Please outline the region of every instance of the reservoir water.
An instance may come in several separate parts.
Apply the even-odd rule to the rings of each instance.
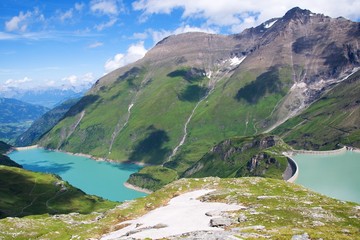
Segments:
[[[348,151],[344,152],[327,155],[307,154],[299,154],[292,157],[297,162],[299,169],[299,176],[295,182],[315,191],[337,199],[351,201],[360,203],[360,153]]]
[[[74,186],[80,189],[88,194],[95,195],[114,201],[121,201],[133,199],[147,195],[127,188],[123,185],[131,174],[138,171],[141,167],[134,164],[119,164],[102,161],[96,161],[86,157],[76,156],[70,154],[42,149],[40,148],[26,150],[16,151],[9,154],[9,157],[24,167],[24,169],[40,172],[53,173],[59,175],[63,180],[67,181]]]

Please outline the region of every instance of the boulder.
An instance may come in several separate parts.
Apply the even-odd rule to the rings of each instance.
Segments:
[[[210,226],[213,227],[223,227],[230,226],[232,223],[231,219],[225,218],[214,218],[210,220]]]

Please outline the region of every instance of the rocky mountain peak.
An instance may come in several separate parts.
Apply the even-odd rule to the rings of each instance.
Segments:
[[[296,19],[305,18],[310,17],[313,13],[310,11],[306,9],[302,9],[298,7],[295,7],[291,9],[284,15],[283,19],[287,20]]]

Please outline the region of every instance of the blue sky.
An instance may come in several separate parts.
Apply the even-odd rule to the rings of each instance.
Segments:
[[[296,6],[334,17],[342,16],[358,22],[360,18],[360,0],[304,0],[300,1],[284,0],[224,0],[220,1],[204,0],[138,0],[134,1],[120,0],[90,0],[86,1],[54,0],[1,0],[0,5],[0,89],[15,87],[25,88],[70,85],[78,86],[85,83],[92,83],[105,74],[117,68],[141,58],[156,42],[169,35],[192,31],[201,31],[214,33],[227,34],[237,33],[246,28],[255,26],[271,18],[283,16],[287,10]]]

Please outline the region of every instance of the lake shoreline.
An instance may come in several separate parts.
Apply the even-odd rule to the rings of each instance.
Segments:
[[[10,150],[5,154],[8,154],[12,152],[13,151],[20,151],[33,149],[37,148],[52,151],[64,153],[75,156],[77,156],[89,158],[96,161],[100,161],[113,163],[118,164],[132,164],[143,167],[152,165],[144,163],[143,162],[131,161],[124,161],[122,162],[111,159],[98,157],[93,156],[89,154],[79,153],[74,153],[61,150],[57,149],[46,148],[36,145],[30,145],[32,146],[20,147],[16,147]]]
[[[30,145],[32,146],[21,147],[17,147],[8,152],[10,153],[12,151],[20,151],[34,149],[38,148],[39,149],[43,149],[58,152],[64,153],[75,156],[84,157],[97,161],[102,162],[107,162],[117,164],[133,164],[141,167],[150,166],[149,164],[141,163],[143,162],[127,161],[121,162],[110,159],[102,158],[95,157],[89,154],[79,153],[73,153],[60,150],[56,149],[45,148],[37,145]],[[150,190],[133,185],[126,182],[124,182],[124,186],[129,189],[139,192],[149,194],[153,193]]]
[[[147,193],[145,194],[149,194],[153,193],[153,191],[143,188],[133,185],[127,182],[126,181],[123,185],[127,188],[130,189],[140,192]]]
[[[127,180],[131,174],[138,172],[141,167],[132,164],[120,164],[100,162],[86,157],[77,156],[63,152],[47,150],[43,148],[32,148],[34,149],[16,151],[16,150],[9,154],[9,157],[19,164],[23,165],[25,169],[36,172],[51,173],[57,175],[75,187],[80,189],[84,192],[91,195],[96,195],[109,200],[122,202],[120,201],[130,200],[141,197],[146,196],[145,191],[139,189],[126,187],[123,185]]]

